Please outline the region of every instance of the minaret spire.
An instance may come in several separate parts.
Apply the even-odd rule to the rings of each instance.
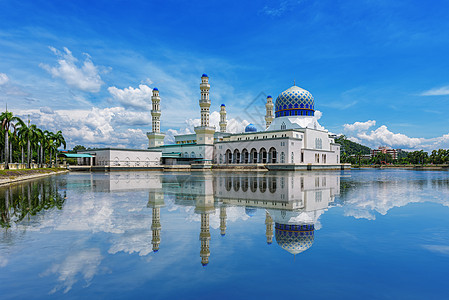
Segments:
[[[153,88],[151,100],[152,100],[152,108],[151,112],[152,118],[152,132],[147,132],[147,136],[149,140],[149,148],[158,147],[164,145],[164,140],[165,134],[160,132],[160,119],[161,113],[160,104],[160,100],[159,92],[158,88]]]
[[[209,77],[205,74],[204,73],[201,77],[202,81],[200,85],[201,95],[201,100],[200,98],[199,103],[201,110],[201,126],[208,127],[209,127],[209,115],[210,115],[209,111],[211,103],[210,99],[209,98],[209,89],[210,91]]]
[[[265,118],[266,124],[266,129],[268,129],[272,122],[274,118],[273,113],[273,108],[274,106],[271,95],[267,97],[266,110],[266,114]]]
[[[221,105],[220,114],[220,124],[219,122],[220,128],[220,132],[225,133],[227,128],[226,113],[226,108],[225,104],[223,104]]]

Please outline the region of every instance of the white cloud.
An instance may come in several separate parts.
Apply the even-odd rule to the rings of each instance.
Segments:
[[[449,95],[449,86],[442,86],[444,87],[435,88],[425,91],[420,94],[422,96],[438,96]]]
[[[174,143],[174,136],[178,135],[189,134],[194,133],[194,127],[201,125],[201,118],[195,119],[186,119],[184,127],[178,130],[174,129],[169,129],[166,131],[166,135],[164,140],[166,144]],[[243,132],[245,128],[249,123],[247,120],[242,120],[238,118],[232,118],[227,120],[227,132],[236,133]],[[210,115],[209,121],[211,126],[215,126],[216,130],[219,131],[220,113],[217,111],[213,111]]]
[[[143,109],[149,111],[151,108],[151,103],[152,89],[146,85],[142,84],[138,88],[128,87],[130,88],[119,89],[113,86],[108,88],[109,93],[113,96],[113,99],[117,100],[122,106],[138,109]]]
[[[46,276],[52,274],[59,274],[58,279],[60,285],[55,287],[50,293],[52,294],[63,288],[65,293],[71,290],[74,284],[82,277],[86,283],[86,286],[89,286],[94,276],[98,273],[100,264],[103,258],[98,248],[92,248],[83,250],[68,256],[66,258],[61,264],[55,264],[45,271],[41,276]]]
[[[45,114],[54,114],[54,112],[50,107],[46,106],[45,107],[41,107],[40,109],[40,113],[41,112]]]
[[[8,259],[4,257],[0,256],[0,268],[5,267],[8,263]]]
[[[0,85],[2,85],[6,84],[9,80],[8,76],[4,73],[0,73]]]
[[[46,64],[41,63],[40,67],[47,71],[54,77],[63,79],[69,86],[80,89],[80,90],[90,92],[99,92],[101,87],[104,83],[101,78],[99,72],[98,67],[93,64],[89,55],[84,53],[85,58],[81,66],[77,66],[77,60],[68,49],[64,47],[64,53],[52,47],[50,47],[51,51],[58,57],[58,65],[53,67]]]
[[[422,245],[422,247],[432,252],[434,252],[445,255],[449,255],[449,246],[443,245]]]
[[[365,131],[370,128],[370,127],[375,126],[376,122],[375,120],[369,120],[365,122],[356,122],[352,124],[344,124],[343,126],[345,130],[350,131]]]

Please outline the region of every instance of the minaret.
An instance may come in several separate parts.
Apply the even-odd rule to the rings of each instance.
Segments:
[[[155,133],[160,133],[160,118],[161,114],[160,107],[160,101],[159,92],[157,88],[153,88],[152,104],[152,108],[151,112],[152,118],[152,132]]]
[[[226,131],[227,124],[226,117],[226,108],[225,104],[221,104],[220,117],[220,124],[219,122],[220,128],[220,132],[225,133]]]
[[[160,233],[161,229],[160,216],[160,207],[153,207],[152,210],[152,224],[151,228],[152,232],[152,242],[153,248],[151,249],[155,252],[159,251],[160,240],[161,242]]]
[[[266,124],[266,129],[268,129],[272,122],[274,118],[273,113],[273,109],[274,105],[273,104],[272,97],[270,96],[267,97],[266,110],[266,114],[265,118]]]
[[[149,140],[149,146],[150,148],[154,147],[158,147],[163,145],[163,141],[165,136],[165,134],[161,133],[160,130],[160,118],[161,114],[160,105],[160,101],[159,90],[155,87],[152,92],[152,108],[151,112],[152,118],[152,131],[151,133],[147,133],[147,136]]]
[[[204,73],[201,78],[200,91],[201,89],[201,97],[199,101],[200,108],[201,112],[201,126],[195,127],[194,129],[196,133],[197,137],[197,144],[206,144],[210,145],[214,143],[214,139],[215,127],[209,127],[209,117],[210,115],[209,110],[211,103],[209,96],[210,85],[209,82],[209,77]],[[205,153],[204,158],[211,160],[213,155],[212,151],[210,151]]]
[[[201,262],[203,266],[205,266],[209,263],[210,251],[209,246],[211,237],[210,233],[209,220],[209,214],[206,212],[202,213],[201,214],[201,230],[200,234],[201,248],[200,252]]]
[[[267,244],[272,244],[273,238],[273,220],[268,211],[266,211],[266,218],[265,222],[266,226],[266,232]]]
[[[159,251],[159,247],[161,240],[161,227],[160,208],[164,206],[164,194],[161,189],[162,189],[162,184],[159,182],[152,182],[152,188],[156,188],[156,190],[150,189],[149,195],[149,199],[146,207],[152,208],[152,222],[151,226],[152,234],[152,242],[153,248],[151,249],[155,252]]]
[[[221,236],[225,236],[226,232],[226,220],[227,216],[226,211],[226,206],[223,204],[220,208],[220,230]]]

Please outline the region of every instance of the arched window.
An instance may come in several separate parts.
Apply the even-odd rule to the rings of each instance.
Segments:
[[[281,125],[281,130],[285,130],[286,129],[286,125],[284,121]]]
[[[221,153],[219,156],[219,164],[222,164],[223,160],[223,157]]]

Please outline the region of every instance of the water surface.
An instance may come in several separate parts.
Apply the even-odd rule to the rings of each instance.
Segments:
[[[224,173],[165,173],[147,172],[69,173],[0,189],[0,292],[2,299],[105,298],[197,299],[201,298],[228,299],[272,298],[347,299],[373,298],[386,299],[446,299],[449,289],[446,280],[449,274],[449,172],[437,172],[394,170],[356,170],[341,172]]]

